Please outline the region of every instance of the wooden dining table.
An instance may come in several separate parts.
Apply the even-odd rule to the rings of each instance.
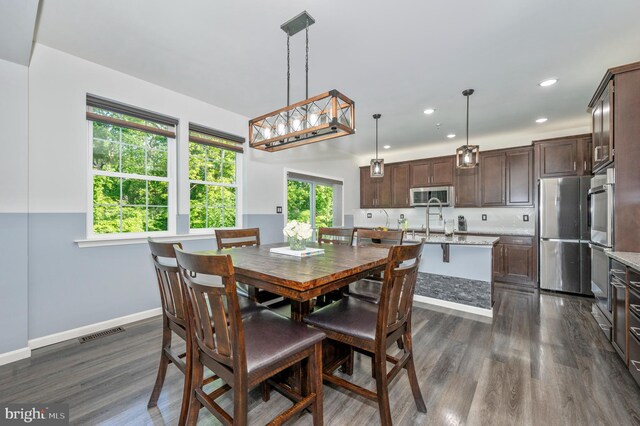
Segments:
[[[286,247],[286,242],[255,246],[206,251],[201,253],[212,254],[229,254],[232,258],[237,281],[277,294],[291,301],[291,319],[299,322],[311,312],[311,299],[340,288],[376,272],[383,270],[387,261],[388,249],[368,246],[360,247],[343,245],[310,243],[307,247],[324,249],[324,254],[302,257],[272,253],[270,249],[276,247]]]

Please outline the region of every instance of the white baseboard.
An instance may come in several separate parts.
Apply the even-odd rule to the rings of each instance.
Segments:
[[[447,301],[442,300],[418,295],[414,295],[414,300],[425,304],[438,306],[456,310],[470,313],[487,317],[492,318],[493,316],[493,310],[491,309],[480,308],[463,304]]]
[[[31,357],[31,350],[28,346],[17,350],[0,354],[0,366],[7,364],[27,358]]]
[[[28,345],[31,350],[68,340],[80,337],[85,335],[123,325],[156,316],[161,315],[163,308],[155,308],[153,309],[136,313],[89,325],[29,340]]]

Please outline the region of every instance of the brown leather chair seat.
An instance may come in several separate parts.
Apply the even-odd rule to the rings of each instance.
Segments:
[[[376,323],[378,314],[378,306],[368,302],[351,297],[347,297],[316,311],[304,318],[304,323],[324,329],[333,331],[365,340],[375,340]]]
[[[238,297],[238,303],[240,311],[241,317],[245,318],[254,315],[254,314],[268,309],[268,308],[246,297]]]
[[[349,288],[349,296],[371,303],[375,304],[379,303],[381,287],[381,282],[377,280],[365,278],[360,280],[353,284]]]
[[[269,310],[265,309],[249,317],[243,317],[243,323],[246,346],[247,370],[251,373],[299,352],[323,340],[326,336],[323,332],[310,328],[303,324],[294,322]]]

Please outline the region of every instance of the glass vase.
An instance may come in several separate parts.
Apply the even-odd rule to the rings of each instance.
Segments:
[[[293,237],[289,237],[289,245],[291,250],[302,250],[306,249],[307,240]]]

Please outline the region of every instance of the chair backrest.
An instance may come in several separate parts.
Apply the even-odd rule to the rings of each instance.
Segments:
[[[346,245],[352,245],[353,241],[354,228],[332,228],[320,227],[318,230],[318,243]]]
[[[381,291],[376,331],[378,339],[385,339],[388,335],[402,326],[409,320],[413,304],[413,298],[424,242],[400,246],[394,246],[390,248]]]
[[[176,247],[176,255],[182,281],[185,288],[188,300],[188,315],[193,335],[198,348],[207,355],[218,362],[234,368],[241,367],[246,371],[246,360],[241,319],[236,291],[236,285],[232,261],[230,255],[204,255],[189,253]]]
[[[389,247],[402,244],[403,232],[402,230],[391,230],[387,231],[364,229],[357,229],[357,246],[367,246],[372,245],[382,247]]]
[[[253,246],[260,246],[260,228],[248,228],[246,229],[221,229],[215,230],[218,251],[226,248]]]
[[[169,319],[185,328],[186,326],[186,316],[183,292],[179,276],[179,271],[176,260],[174,245],[182,248],[181,243],[161,242],[149,238],[148,243],[154,264],[164,313]]]

